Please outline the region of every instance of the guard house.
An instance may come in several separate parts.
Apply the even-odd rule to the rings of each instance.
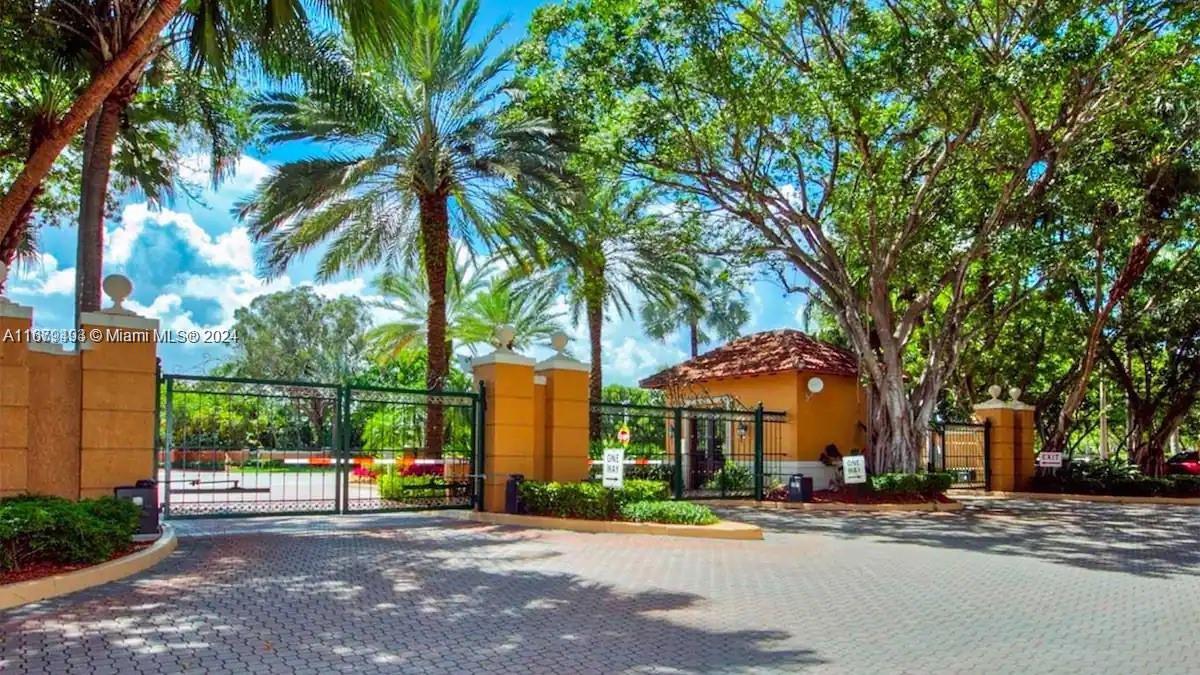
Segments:
[[[834,472],[818,460],[824,448],[833,443],[843,455],[865,446],[866,397],[859,385],[856,355],[835,345],[812,338],[801,331],[786,329],[755,333],[741,338],[641,380],[640,387],[665,391],[669,405],[751,409],[761,402],[766,410],[784,412],[787,420],[780,425],[777,453],[781,456],[775,468],[780,474],[801,473],[814,476],[814,485],[819,489],[826,487]],[[684,429],[683,440],[686,456],[695,456],[695,447],[705,444],[704,429]]]

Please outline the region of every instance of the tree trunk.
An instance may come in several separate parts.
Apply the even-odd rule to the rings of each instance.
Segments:
[[[447,346],[446,305],[447,271],[449,244],[448,197],[442,193],[420,197],[420,220],[425,272],[429,291],[429,304],[427,310],[427,362],[426,387],[430,390],[440,390],[445,387],[449,362]],[[432,402],[428,405],[425,427],[425,452],[433,457],[441,456],[444,435],[443,410],[441,406]]]
[[[689,329],[690,349],[691,357],[694,358],[698,356],[699,338],[699,328],[696,321],[693,320],[689,322]]]
[[[1099,353],[1104,330],[1113,311],[1133,289],[1153,260],[1156,250],[1152,250],[1150,236],[1145,232],[1140,232],[1135,239],[1123,268],[1109,291],[1107,300],[1101,305],[1097,297],[1097,308],[1085,344],[1085,349],[1077,377],[1060,411],[1055,429],[1046,440],[1042,450],[1065,452],[1076,414],[1084,399]]]
[[[921,446],[925,439],[929,421],[929,415],[921,415],[921,408],[912,405],[905,390],[902,377],[885,377],[881,382],[871,382],[868,387],[869,397],[870,447],[866,453],[869,463],[869,471],[875,474],[889,472],[912,472],[917,470]]]
[[[592,404],[599,403],[602,398],[602,362],[601,358],[602,346],[603,311],[603,299],[589,298],[585,302],[586,317],[588,325],[591,363],[590,367],[589,390],[590,409],[589,418],[589,439],[599,441],[601,432],[601,422],[598,410]]]
[[[122,80],[140,61],[166,25],[179,11],[181,0],[160,0],[157,5],[128,43],[119,53],[93,76],[87,87],[74,102],[69,110],[46,137],[31,153],[22,170],[0,201],[0,239],[5,238],[14,225],[20,210],[46,178],[58,156],[87,122],[101,107],[106,99]]]
[[[124,108],[128,101],[124,92],[115,92],[104,104],[88,130],[89,137],[85,143],[84,166],[81,178],[80,211],[77,238],[76,277],[76,326],[80,325],[82,312],[98,311],[101,306],[101,284],[103,261],[104,217],[114,148]]]

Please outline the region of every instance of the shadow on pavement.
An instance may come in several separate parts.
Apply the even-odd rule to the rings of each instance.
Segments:
[[[823,534],[849,538],[866,537],[883,542],[920,545],[1027,557],[1090,569],[1157,577],[1195,574],[1200,567],[1200,508],[1184,506],[1130,505],[1056,501],[967,499],[964,511],[939,513],[853,513],[762,510],[747,507],[719,509],[723,517],[759,525],[769,532]]]
[[[184,524],[179,551],[148,575],[0,615],[0,669],[90,672],[101,666],[123,672],[153,668],[214,672],[306,668],[321,672],[352,667],[354,671],[407,672],[421,670],[472,672],[496,667],[515,671],[604,672],[666,668],[707,672],[765,667],[790,670],[820,662],[810,651],[771,648],[790,634],[763,630],[710,630],[673,621],[668,613],[702,602],[698,595],[654,591],[631,594],[569,574],[537,570],[539,561],[558,555],[530,532],[496,529],[451,519],[410,517],[403,527],[356,529],[347,521],[312,528],[313,519],[248,520]]]

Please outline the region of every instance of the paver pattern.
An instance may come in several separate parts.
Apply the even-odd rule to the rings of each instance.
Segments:
[[[1200,508],[980,501],[961,513],[845,515],[730,510],[725,516],[761,523],[769,531],[764,542],[734,542],[541,531],[481,525],[446,516],[404,515],[181,521],[181,547],[166,562],[133,579],[0,614],[0,671],[19,673],[198,673],[645,672],[1044,673],[1200,673],[1200,526]]]

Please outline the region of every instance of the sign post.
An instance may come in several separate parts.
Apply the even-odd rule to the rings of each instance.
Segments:
[[[624,456],[625,452],[623,448],[605,448],[603,456],[603,462],[602,485],[607,488],[612,488],[619,489],[623,487],[624,461]]]
[[[629,427],[623,424],[621,428],[618,430],[617,439],[620,444],[625,447],[629,445],[631,438],[631,433]]]
[[[1043,451],[1037,455],[1037,466],[1044,468],[1061,468],[1063,463],[1063,452]]]
[[[865,483],[867,479],[866,470],[866,463],[865,456],[861,455],[850,455],[844,457],[842,461],[843,475],[845,484],[860,484]]]

